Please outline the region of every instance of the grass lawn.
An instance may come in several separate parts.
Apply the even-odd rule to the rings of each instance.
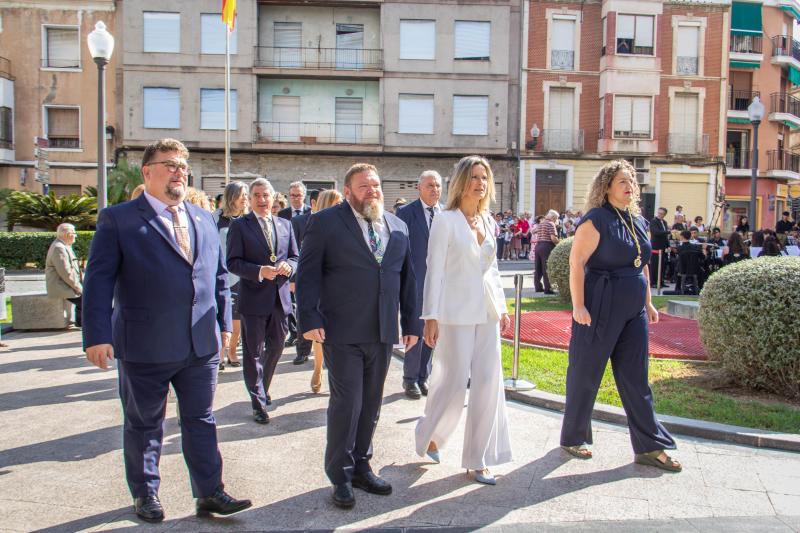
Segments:
[[[522,311],[550,311],[571,310],[571,304],[563,303],[559,297],[544,297],[522,298]],[[654,304],[659,311],[666,310],[668,300],[698,300],[699,296],[664,295],[666,296],[653,296],[652,300]],[[513,314],[515,306],[513,298],[508,298],[507,303],[510,314]]]
[[[800,433],[800,403],[788,402],[775,395],[761,394],[731,385],[716,364],[656,359],[650,358],[649,376],[655,399],[656,411],[661,414],[691,418],[741,426],[790,433]],[[568,353],[556,350],[532,348],[520,348],[519,377],[534,382],[539,390],[565,395]],[[604,375],[596,402],[621,407],[610,364]],[[570,309],[555,298],[536,298],[523,300],[523,310],[559,310]],[[513,352],[512,345],[503,344],[504,376],[510,376]],[[672,296],[653,297],[657,308],[665,307],[667,300],[677,298]]]
[[[6,317],[8,317],[4,320],[0,320],[0,324],[4,324],[9,323],[9,325],[12,321],[11,306],[11,299],[10,297],[6,297]]]

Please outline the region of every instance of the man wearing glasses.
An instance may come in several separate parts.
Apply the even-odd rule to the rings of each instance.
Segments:
[[[225,492],[221,477],[222,462],[217,443],[216,424],[213,411],[221,338],[229,338],[231,329],[231,306],[226,269],[217,231],[211,214],[185,201],[188,173],[188,150],[176,139],[162,139],[145,148],[142,163],[145,191],[139,198],[100,211],[86,270],[83,300],[83,346],[91,363],[105,370],[112,359],[118,359],[119,387],[124,419],[123,446],[126,475],[136,514],[146,522],[161,522],[165,515],[157,494],[160,483],[159,466],[168,389],[171,383],[178,398],[184,457],[189,471],[198,516],[234,514],[251,506],[251,501],[234,499]]]

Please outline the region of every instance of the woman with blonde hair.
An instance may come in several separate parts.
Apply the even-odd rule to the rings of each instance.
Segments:
[[[609,358],[618,390],[626,413],[636,462],[673,472],[681,471],[682,466],[664,451],[676,447],[674,440],[656,417],[653,404],[653,395],[648,383],[648,324],[658,322],[658,313],[651,302],[648,261],[651,254],[647,223],[640,213],[638,188],[635,169],[626,160],[614,160],[603,166],[591,183],[586,204],[586,213],[578,224],[570,255],[570,286],[573,314],[566,388],[566,403],[561,435],[561,449],[580,459],[591,459],[592,453],[588,447],[592,442],[591,416],[595,399]]]
[[[321,389],[322,385],[321,375],[322,371],[324,359],[322,345],[314,340],[312,347],[314,358],[314,368],[311,380],[311,390],[315,393],[319,393]],[[338,190],[322,190],[319,194],[312,214],[322,210],[342,203],[344,198]]]
[[[288,201],[285,195],[279,192],[276,192],[272,207],[272,215],[277,216],[280,211],[284,209],[288,206]]]
[[[488,467],[509,462],[511,457],[500,351],[500,331],[508,327],[509,321],[496,258],[495,222],[488,210],[494,198],[493,175],[488,161],[480,156],[467,156],[458,163],[450,185],[447,205],[431,225],[428,250],[422,314],[425,343],[436,349],[424,414],[415,429],[416,451],[421,456],[425,454],[438,463],[440,446],[444,446],[458,425],[463,408],[468,378],[471,382],[461,466],[474,472],[476,481],[493,486],[496,482]]]

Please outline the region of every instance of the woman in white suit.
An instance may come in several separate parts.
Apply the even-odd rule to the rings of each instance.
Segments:
[[[497,482],[487,467],[511,461],[511,453],[506,414],[500,348],[500,330],[508,327],[509,321],[496,258],[495,222],[487,210],[494,198],[493,175],[488,160],[479,156],[467,156],[459,162],[450,185],[447,206],[433,221],[429,239],[422,314],[425,342],[435,350],[432,373],[424,414],[416,426],[416,451],[421,456],[426,454],[439,463],[439,446],[444,446],[459,422],[466,393],[467,381],[471,380],[462,463],[463,468],[474,472],[476,481],[492,485]]]

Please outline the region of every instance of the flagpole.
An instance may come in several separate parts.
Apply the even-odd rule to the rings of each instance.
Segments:
[[[231,32],[229,27],[226,26],[225,71],[224,111],[225,119],[225,163],[224,167],[225,179],[225,185],[228,185],[230,178],[230,36]]]

